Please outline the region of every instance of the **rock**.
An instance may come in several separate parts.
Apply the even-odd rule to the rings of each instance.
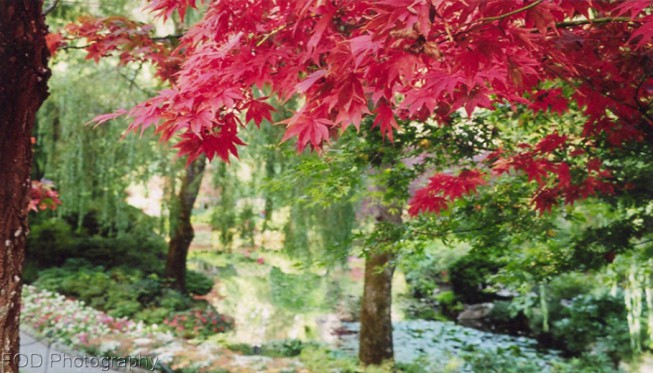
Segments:
[[[469,305],[465,305],[463,311],[458,315],[457,320],[460,325],[466,326],[475,328],[482,329],[485,323],[484,320],[490,313],[494,307],[493,303],[488,302],[486,303],[482,303]]]

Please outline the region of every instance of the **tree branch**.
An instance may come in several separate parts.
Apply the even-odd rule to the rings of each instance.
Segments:
[[[590,24],[594,25],[595,24],[602,24],[616,22],[631,22],[632,20],[627,17],[602,17],[604,18],[587,19],[567,21],[556,23],[556,28],[572,27]]]
[[[498,20],[511,16],[530,9],[538,5],[544,1],[545,0],[538,0],[528,5],[510,12],[503,14],[497,16],[484,18],[479,20],[478,22],[486,22]]]
[[[174,35],[170,35],[159,37],[151,37],[150,40],[155,41],[156,41],[177,40],[184,36],[182,35],[184,34],[172,34]]]
[[[58,5],[60,1],[61,0],[54,0],[52,4],[43,11],[43,15],[46,16],[54,10]]]

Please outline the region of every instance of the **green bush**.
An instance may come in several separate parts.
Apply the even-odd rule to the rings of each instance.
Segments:
[[[509,373],[539,373],[543,371],[543,367],[531,360],[519,354],[518,351],[508,349],[506,350],[500,349],[496,351],[492,350],[478,350],[463,355],[463,358],[472,372],[486,372]]]
[[[134,315],[134,319],[142,321],[149,324],[162,324],[166,318],[170,317],[172,313],[169,309],[158,307],[150,307],[142,309]]]
[[[112,316],[119,317],[128,317],[150,323],[160,323],[173,313],[187,310],[203,302],[195,301],[188,296],[178,291],[165,287],[162,279],[155,274],[146,275],[140,270],[122,266],[112,268],[108,270],[101,266],[94,266],[86,260],[80,259],[69,259],[59,268],[51,268],[41,271],[33,285],[79,299],[92,307],[106,312]]]
[[[59,219],[48,219],[41,221],[36,221],[31,228],[31,233],[27,241],[26,262],[41,268],[48,268],[62,265],[67,259],[84,259],[92,264],[110,268],[122,266],[140,269],[146,273],[162,273],[164,260],[167,247],[164,239],[143,227],[112,235],[102,235],[98,233],[87,235],[74,232],[72,227],[64,221]]]
[[[434,297],[434,298],[442,313],[447,316],[452,318],[462,311],[464,307],[457,298],[454,292],[449,290],[438,293]]]
[[[290,340],[275,341],[267,343],[262,346],[262,355],[273,357],[294,357],[300,355],[303,350],[308,346],[315,346],[315,343],[307,343],[297,339],[288,339]]]
[[[331,372],[352,373],[356,373],[361,371],[358,361],[354,357],[346,356],[337,356],[334,351],[320,347],[311,347],[303,350],[300,355],[300,360],[305,367],[310,371],[315,372]]]
[[[137,314],[141,310],[142,306],[139,302],[132,300],[120,300],[110,305],[111,308],[108,313],[110,316],[118,318],[125,317],[131,317]]]
[[[186,287],[187,291],[191,294],[198,295],[206,295],[212,290],[214,283],[212,279],[202,273],[191,270],[186,271]]]
[[[418,301],[410,304],[408,311],[409,316],[413,318],[434,320],[449,319],[454,319],[458,311],[447,306],[456,304],[456,302],[448,302],[449,299],[435,299],[450,288],[450,268],[452,264],[465,255],[468,249],[466,245],[457,245],[453,248],[439,241],[434,241],[422,249],[418,250],[402,258],[400,265],[404,273],[410,291],[411,297]]]
[[[71,227],[63,221],[58,219],[48,219],[48,220],[37,222],[32,222],[30,228],[31,232],[28,238],[26,248],[26,261],[43,268],[60,265],[67,259],[71,257],[71,249],[75,244],[77,238],[73,235]]]
[[[609,356],[612,361],[616,362],[630,357],[632,353],[630,349],[629,336],[625,307],[621,299],[603,293],[598,295],[590,294],[580,295],[571,300],[570,304],[563,309],[559,316],[552,320],[552,336],[562,342],[567,350],[575,354],[580,354],[586,352],[594,352]]]
[[[484,255],[475,251],[471,251],[470,253],[456,261],[449,269],[449,274],[453,290],[460,301],[470,304],[486,302],[497,299],[496,295],[488,291],[489,287],[489,278],[498,272],[501,267],[498,263]]]
[[[31,262],[25,262],[24,268],[23,271],[23,279],[24,283],[29,284],[31,284],[38,279],[40,269],[39,268],[35,263]]]
[[[163,291],[163,286],[162,279],[155,274],[150,274],[145,277],[139,279],[131,285],[131,287],[138,301],[143,304],[152,304],[158,300],[161,295]]]
[[[226,348],[243,355],[258,355],[272,357],[292,357],[299,356],[305,348],[315,348],[319,347],[319,344],[312,342],[307,342],[297,339],[286,339],[288,340],[271,341],[259,346],[254,346],[243,343],[229,344]]]
[[[165,289],[158,300],[159,306],[172,311],[181,311],[189,309],[192,303],[190,298],[179,292],[175,290],[171,289]]]

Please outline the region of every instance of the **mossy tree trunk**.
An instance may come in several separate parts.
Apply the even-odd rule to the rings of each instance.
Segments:
[[[165,271],[165,277],[172,281],[172,286],[177,289],[182,291],[186,291],[186,264],[189,247],[194,237],[194,230],[191,223],[191,219],[193,207],[200,189],[201,182],[206,165],[206,156],[200,156],[185,168],[179,193],[173,203],[173,207],[171,213],[171,224],[172,226]]]
[[[363,298],[361,304],[359,358],[364,365],[378,365],[394,359],[391,310],[392,298],[392,282],[395,266],[395,256],[392,242],[387,242],[381,246],[372,248],[368,254],[365,261],[364,289]],[[390,206],[379,206],[377,217],[377,229],[390,231],[402,224],[401,209]],[[392,234],[388,234],[389,239],[392,240]]]
[[[47,30],[42,13],[42,0],[1,0],[0,5],[0,346],[1,350],[0,371],[7,373],[18,373],[16,357],[19,352],[19,327],[21,300],[22,272],[28,228],[28,204],[32,156],[31,139],[36,112],[48,95],[47,84],[50,74],[47,64],[49,53],[45,40]]]

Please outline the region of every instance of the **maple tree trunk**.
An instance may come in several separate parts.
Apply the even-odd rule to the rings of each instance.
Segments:
[[[194,237],[194,231],[191,222],[192,209],[199,192],[201,182],[206,165],[206,157],[202,155],[185,168],[181,187],[170,219],[174,219],[169,246],[165,271],[165,276],[172,281],[172,286],[178,290],[185,291],[186,267],[186,261],[189,247]]]
[[[34,0],[2,0],[0,4],[0,345],[1,349],[0,364],[0,372],[18,373],[17,360],[13,358],[19,353],[19,328],[23,263],[25,254],[25,244],[28,233],[28,200],[31,183],[30,178],[32,156],[31,145],[31,134],[37,110],[48,95],[47,84],[50,72],[46,65],[49,55],[45,40],[47,29],[41,11],[42,1]]]
[[[363,297],[361,304],[359,358],[364,365],[378,365],[388,360],[392,361],[394,357],[393,346],[391,311],[392,295],[392,282],[395,266],[394,260],[396,256],[391,251],[375,249],[371,250],[366,258],[365,263],[364,288]],[[401,224],[401,209],[380,206],[380,210],[376,221],[394,226]]]

